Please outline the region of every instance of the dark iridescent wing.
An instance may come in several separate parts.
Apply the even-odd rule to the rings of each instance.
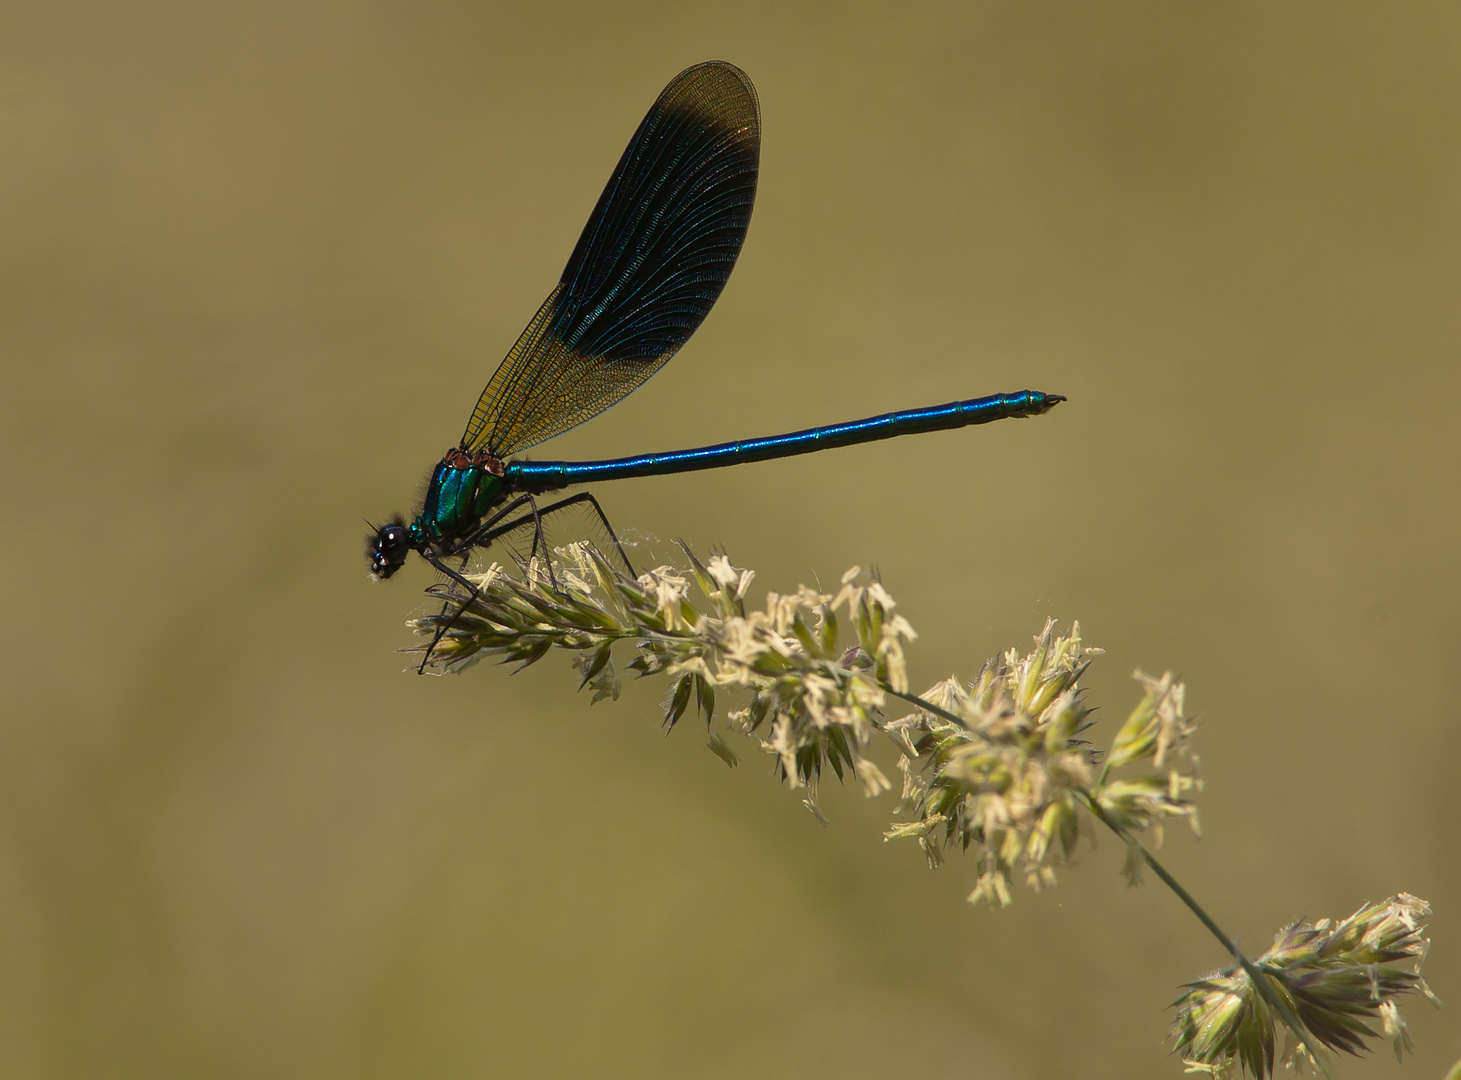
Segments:
[[[653,375],[697,329],[722,291],[740,251],[754,204],[760,150],[760,116],[755,92],[747,76],[732,64],[713,60],[682,71],[661,93],[627,146],[578,241],[559,282],[496,371],[477,404],[461,444],[468,451],[486,449],[501,458],[563,432],[613,405]]]

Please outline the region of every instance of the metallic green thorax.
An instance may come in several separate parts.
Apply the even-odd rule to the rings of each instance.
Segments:
[[[412,522],[410,528],[412,539],[416,544],[453,547],[453,542],[469,535],[505,493],[503,479],[476,465],[460,467],[443,459],[434,470],[421,512]]]

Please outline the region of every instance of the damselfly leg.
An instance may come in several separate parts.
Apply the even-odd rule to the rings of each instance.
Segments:
[[[630,576],[634,576],[634,569],[617,535],[597,499],[589,492],[580,492],[539,509],[532,495],[525,494],[515,499],[464,540],[461,546],[462,565],[454,571],[437,558],[428,556],[428,562],[467,591],[466,598],[460,601],[444,600],[441,617],[446,616],[449,608],[456,607],[449,618],[440,623],[418,669],[418,673],[423,673],[440,641],[450,632],[461,616],[481,593],[463,574],[473,552],[483,550],[499,539],[525,529],[533,530],[528,558],[542,558],[546,565],[550,584],[557,589],[552,557],[543,528],[543,520],[583,504],[590,507],[605,531],[621,563]],[[526,505],[529,511],[510,517]]]

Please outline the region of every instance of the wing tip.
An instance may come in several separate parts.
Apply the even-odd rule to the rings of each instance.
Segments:
[[[761,113],[758,96],[754,84],[744,70],[731,62],[717,59],[700,62],[684,69],[667,84],[656,102],[656,106],[667,106],[687,96],[697,104],[706,99],[727,102],[731,95],[727,93],[727,81],[734,81],[742,91],[752,123],[758,137],[761,124]]]

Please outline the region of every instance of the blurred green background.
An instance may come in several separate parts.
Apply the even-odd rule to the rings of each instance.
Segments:
[[[615,521],[642,536],[720,545],[759,574],[756,595],[874,564],[916,628],[914,683],[964,673],[1059,616],[1109,651],[1088,680],[1110,726],[1137,700],[1131,669],[1180,672],[1203,727],[1204,841],[1174,834],[1164,852],[1179,876],[1255,951],[1289,918],[1340,915],[1403,888],[1436,905],[1431,981],[1449,1008],[1407,1007],[1420,1048],[1402,1075],[1435,1078],[1461,1053],[1458,666],[1461,283],[1461,10],[1451,4],[660,4],[10,3],[0,13],[0,430],[6,507],[0,784],[0,1075],[7,1077],[1180,1077],[1163,1041],[1176,988],[1225,958],[1158,885],[1126,889],[1112,842],[1006,912],[967,907],[968,861],[928,872],[916,847],[879,840],[893,803],[830,787],[823,829],[755,756],[727,771],[691,723],[662,737],[657,683],[591,709],[561,656],[517,677],[486,665],[444,680],[401,673],[428,574],[417,560],[386,587],[366,581],[362,520],[406,509],[500,358],[552,285],[623,145],[664,82],[693,61],[729,58],[757,83],[765,126],[760,198],[740,266],[708,323],[670,367],[616,409],[536,452],[567,459],[667,450],[1029,386],[1070,396],[1051,416],[695,476],[618,483],[598,491]],[[1342,1076],[1394,1075],[1384,1047]]]

